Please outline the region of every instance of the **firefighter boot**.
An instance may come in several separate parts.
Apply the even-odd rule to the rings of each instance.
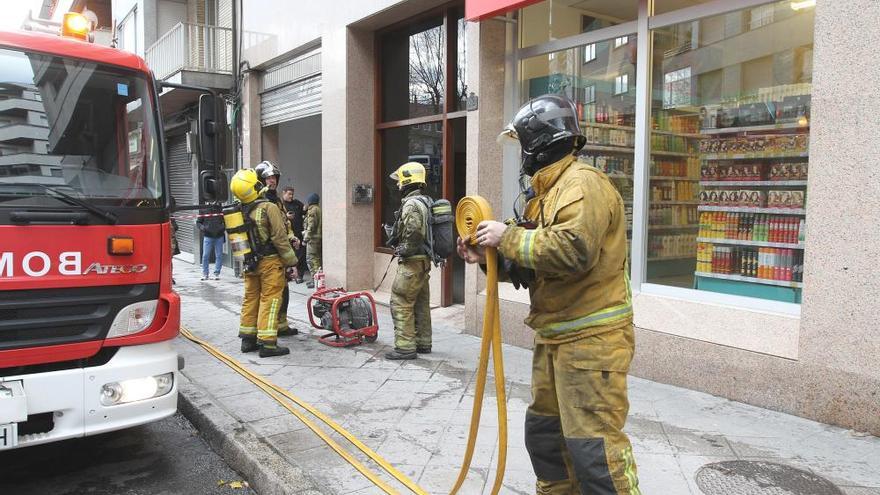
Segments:
[[[281,329],[278,330],[277,333],[278,336],[291,336],[298,335],[299,333],[298,329],[292,327],[288,327]]]
[[[259,357],[264,358],[269,357],[286,355],[290,353],[290,349],[288,347],[273,345],[274,346],[265,345],[265,344],[260,347],[259,353]]]
[[[241,353],[247,353],[256,351],[260,349],[260,345],[256,341],[256,336],[250,337],[245,336],[241,338]]]
[[[392,360],[409,360],[416,359],[417,355],[416,351],[412,350],[407,350],[399,349],[395,348],[394,350],[385,354],[385,359]]]

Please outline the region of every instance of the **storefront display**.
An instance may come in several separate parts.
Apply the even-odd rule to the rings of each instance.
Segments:
[[[805,40],[801,29],[811,32],[813,14],[786,9],[783,2],[760,10],[762,21],[756,24],[751,17],[757,10],[747,9],[718,18],[702,19],[654,30],[654,84],[652,101],[651,170],[649,198],[647,282],[796,303],[801,299],[809,149],[812,38]],[[686,215],[694,224],[678,224],[683,229],[695,229],[693,237],[685,230],[671,234],[654,230],[668,225],[668,216],[658,218],[653,211],[671,201],[682,202],[681,208],[693,208],[694,216]],[[686,184],[658,177],[657,170],[686,172]],[[689,252],[682,252],[681,243],[690,243]],[[736,47],[725,42],[735,36]]]

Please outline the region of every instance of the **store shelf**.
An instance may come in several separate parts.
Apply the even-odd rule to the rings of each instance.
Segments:
[[[745,132],[754,132],[780,130],[791,129],[808,129],[810,126],[802,126],[795,122],[786,123],[750,126],[713,129],[702,129],[701,132],[704,135],[723,134],[727,134]]]
[[[591,144],[586,144],[581,150],[614,153],[620,153],[629,154],[634,153],[634,148],[629,147],[611,146],[603,146]]]
[[[700,224],[688,224],[686,225],[665,225],[649,226],[648,229],[650,231],[660,231],[681,230],[685,230],[698,229]],[[628,231],[632,229],[631,224],[628,228]]]
[[[770,242],[747,240],[727,239],[703,237],[698,237],[695,241],[702,243],[722,244],[733,245],[740,245],[760,247],[785,248],[801,250],[805,248],[804,244],[798,243],[799,244]]]
[[[790,215],[805,216],[805,209],[779,208],[740,207],[716,206],[699,206],[697,211],[714,211],[727,212],[750,213],[776,214],[785,215]]]
[[[689,255],[687,256],[677,256],[655,257],[648,257],[646,260],[650,262],[655,261],[662,261],[685,260],[695,260],[694,255]]]
[[[696,182],[700,182],[700,178],[692,178],[677,176],[650,176],[650,180],[665,181],[681,181]]]
[[[699,139],[705,137],[705,135],[701,134],[687,133],[683,133],[665,130],[660,130],[652,129],[651,132],[655,134],[668,135],[683,137],[688,138],[694,138]]]
[[[591,127],[612,129],[629,131],[633,131],[636,129],[633,127],[619,125],[591,122],[580,121],[581,126],[586,127]]]
[[[765,279],[753,277],[747,277],[739,275],[732,275],[703,272],[695,272],[696,276],[701,277],[712,278],[761,284],[792,288],[803,288],[803,283],[799,282],[785,281]]]
[[[693,153],[678,152],[657,150],[651,150],[652,155],[662,156],[683,157],[699,157],[700,155]]]
[[[700,186],[807,186],[807,180],[769,180],[767,181],[700,181]]]
[[[768,153],[739,153],[703,154],[701,159],[708,160],[734,160],[749,159],[753,160],[758,159],[772,159],[795,158],[808,158],[808,152],[799,152],[797,153],[767,154]]]

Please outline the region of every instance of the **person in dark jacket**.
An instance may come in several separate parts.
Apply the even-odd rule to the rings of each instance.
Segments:
[[[301,236],[303,231],[305,207],[303,203],[294,197],[295,190],[293,186],[289,186],[284,188],[282,195],[282,200],[287,212],[287,217],[291,224],[295,235]],[[294,280],[297,284],[302,283],[303,274],[306,270],[305,246],[301,245],[296,251],[299,262],[296,268]]]
[[[225,226],[219,206],[212,206],[211,208],[200,211],[201,215],[208,215],[206,216],[200,216],[197,221],[197,226],[203,235],[202,266],[203,275],[201,280],[208,280],[211,255],[214,254],[215,264],[213,275],[215,280],[219,280],[223,259],[223,247],[225,243]]]

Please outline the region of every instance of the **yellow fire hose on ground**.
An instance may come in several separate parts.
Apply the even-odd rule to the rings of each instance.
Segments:
[[[463,462],[457,481],[450,493],[455,495],[461,487],[467,476],[473,456],[480,420],[488,368],[489,349],[492,350],[499,428],[499,448],[496,475],[491,493],[495,495],[500,492],[506,464],[507,444],[507,418],[505,384],[502,355],[497,281],[497,250],[489,247],[486,251],[487,271],[487,297],[484,311],[482,341],[477,371],[477,380],[469,434]],[[205,349],[209,353],[256,385],[298,418],[346,461],[387,494],[398,494],[396,490],[334,440],[304,413],[291,405],[285,398],[302,408],[345,438],[394,478],[416,495],[429,495],[427,492],[337,423],[303,400],[244,367],[236,360],[195,335],[185,327],[181,327],[181,335]],[[475,234],[477,226],[481,221],[492,218],[491,206],[480,196],[464,197],[459,203],[456,212],[456,226],[460,236],[472,244],[476,244]]]

